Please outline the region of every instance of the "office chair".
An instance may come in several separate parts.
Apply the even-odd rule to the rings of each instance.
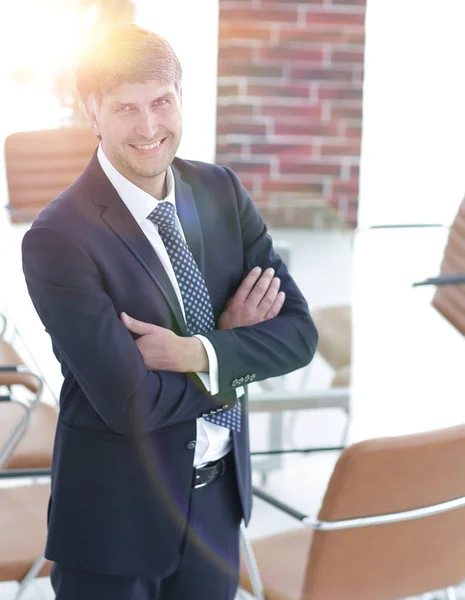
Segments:
[[[57,407],[42,402],[43,382],[41,377],[29,369],[12,344],[6,341],[3,335],[0,339],[0,387],[7,392],[1,396],[0,409],[0,468],[7,469],[36,468],[50,468],[54,436],[57,420]],[[4,324],[4,334],[6,327],[6,319],[3,314],[1,319]]]
[[[89,127],[67,127],[49,130],[20,132],[9,135],[5,141],[5,160],[9,201],[8,207],[13,223],[32,221],[45,206],[71,184],[81,173],[89,161],[99,142]]]
[[[49,476],[50,470],[23,470],[19,471],[0,471],[0,482],[9,479],[9,487],[0,487],[0,582],[16,581],[19,585],[17,592],[12,600],[19,600],[35,577],[49,576],[52,563],[46,560],[43,555],[46,538],[46,529],[47,507],[50,495],[50,483],[41,483],[30,485],[10,485],[13,480],[16,484],[22,478],[36,478],[40,476]]]
[[[253,489],[256,496],[299,521],[303,527],[258,539],[250,543],[242,529],[243,555],[240,586],[260,600],[393,600],[426,593],[434,590],[447,589],[447,598],[455,598],[454,587],[465,579],[465,475],[463,458],[465,451],[465,425],[431,432],[364,441],[346,448],[339,458],[329,483],[317,518],[306,515],[258,489]]]
[[[465,281],[465,200],[464,198],[451,226],[444,252],[439,276],[427,278],[426,280],[414,283],[414,287],[420,286],[435,285],[436,289],[432,304],[461,334],[465,336],[465,289],[464,285]]]

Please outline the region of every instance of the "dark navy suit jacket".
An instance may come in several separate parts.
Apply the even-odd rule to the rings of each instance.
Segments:
[[[123,311],[140,320],[171,329],[178,335],[187,335],[182,313],[170,281],[154,250],[101,169],[95,154],[83,174],[41,213],[23,240],[23,266],[30,297],[49,335],[64,375],[54,453],[46,557],[65,566],[116,575],[160,576],[173,566],[185,528],[191,489],[197,418],[205,413],[235,404],[235,388],[246,375],[254,375],[257,381],[286,373],[308,364],[314,354],[317,336],[306,302],[278,256],[257,209],[235,175],[224,167],[175,159],[173,163],[177,211],[190,248],[204,276],[217,320],[248,271],[256,265],[275,268],[287,297],[279,317],[253,326],[206,333],[218,356],[220,394],[213,396],[206,392],[196,375],[147,370],[136,344],[118,316]],[[241,433],[232,433],[239,490],[245,522],[250,518],[251,492],[246,396]]]

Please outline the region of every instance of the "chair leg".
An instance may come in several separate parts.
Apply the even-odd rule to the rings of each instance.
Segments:
[[[20,582],[19,587],[13,600],[20,600],[24,592],[31,582],[38,574],[42,568],[46,561],[45,557],[42,555],[40,555],[35,562],[23,580]]]
[[[241,543],[253,591],[254,595],[254,600],[265,600],[263,586],[253,550],[246,532],[245,526],[241,523]]]
[[[346,425],[345,426],[342,438],[342,446],[345,447],[347,446],[347,439],[349,431],[350,425],[350,413],[347,413]]]

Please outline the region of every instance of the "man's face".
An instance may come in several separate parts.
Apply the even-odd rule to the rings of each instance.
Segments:
[[[104,96],[96,112],[89,112],[94,133],[101,136],[102,147],[107,157],[116,169],[128,179],[149,193],[160,198],[163,192],[166,171],[176,154],[182,136],[182,118],[180,93],[174,83],[166,85],[157,80],[150,80],[143,83],[125,83],[111,93]]]

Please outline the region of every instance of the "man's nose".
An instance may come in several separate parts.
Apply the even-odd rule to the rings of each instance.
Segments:
[[[141,136],[149,140],[154,139],[158,128],[157,118],[149,111],[144,112],[140,112],[138,116],[138,121],[136,125],[136,133]]]

